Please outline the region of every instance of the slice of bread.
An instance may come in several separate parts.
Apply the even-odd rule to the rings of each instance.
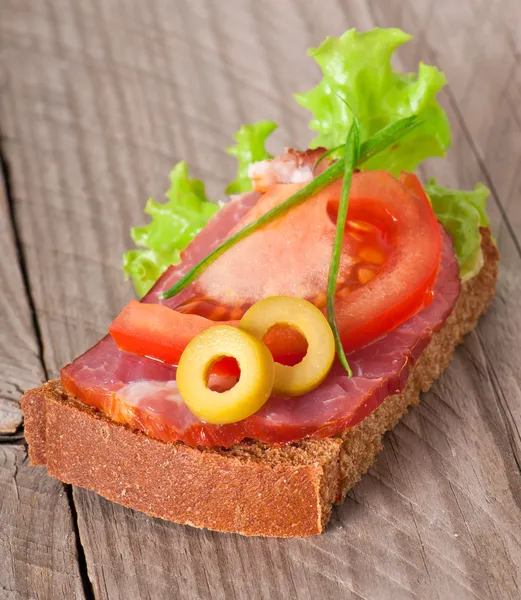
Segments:
[[[306,536],[320,533],[328,522],[333,503],[342,501],[346,493],[368,469],[381,449],[383,434],[394,427],[409,405],[418,404],[420,391],[426,391],[448,365],[455,347],[475,325],[494,295],[498,255],[488,229],[482,229],[483,267],[477,276],[463,284],[462,292],[452,313],[440,331],[432,336],[432,340],[410,371],[405,389],[398,395],[389,396],[373,414],[340,436],[324,439],[309,439],[283,446],[273,446],[253,441],[245,441],[229,449],[213,448],[191,448],[182,443],[163,443],[108,419],[104,415],[65,393],[57,379],[25,394],[22,401],[30,459],[33,465],[45,465],[51,475],[65,482],[93,490],[112,501],[148,514],[178,523],[247,535],[280,536]]]

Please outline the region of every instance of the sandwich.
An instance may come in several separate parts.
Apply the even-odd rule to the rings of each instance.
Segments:
[[[269,154],[265,144],[277,125],[266,120],[240,127],[228,152],[239,160],[238,177],[225,189],[229,202],[209,202],[202,181],[190,178],[184,161],[174,166],[166,203],[148,202],[149,224],[131,230],[137,249],[124,254],[124,269],[141,299],[129,302],[108,326],[106,337],[62,369],[59,378],[25,393],[22,402],[30,460],[61,481],[90,489],[114,502],[177,523],[246,535],[289,537],[319,534],[324,530],[333,508],[369,469],[382,447],[382,438],[447,368],[455,348],[474,327],[494,296],[499,259],[486,214],[487,188],[479,183],[471,192],[445,188],[432,179],[423,184],[414,172],[426,158],[443,156],[450,145],[450,124],[436,97],[446,80],[435,67],[420,64],[418,73],[403,74],[391,67],[392,52],[411,38],[399,29],[376,29],[361,33],[352,29],[310,51],[323,72],[323,79],[310,91],[295,95],[298,103],[312,112],[311,129],[317,132],[308,149]]]

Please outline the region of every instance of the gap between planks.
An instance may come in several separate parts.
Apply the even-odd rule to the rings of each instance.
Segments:
[[[0,185],[3,189],[8,209],[8,214],[16,252],[17,264],[21,277],[26,301],[30,311],[32,328],[37,344],[39,361],[46,381],[49,377],[45,362],[44,349],[38,314],[36,310],[22,242],[16,218],[15,200],[12,188],[8,161],[3,151],[2,139],[0,135]],[[85,600],[95,600],[92,583],[89,577],[86,558],[79,531],[78,522],[78,516],[71,485],[59,482],[65,491],[71,515],[72,522],[78,559],[78,566]],[[6,430],[6,435],[2,435],[4,431],[0,430],[0,443],[6,443],[18,445],[24,444],[25,453],[27,456],[27,448],[23,435],[23,417],[19,408],[19,404],[8,399],[0,398],[0,416],[9,415],[9,409],[14,415],[9,423],[10,428]],[[15,487],[18,501],[20,501],[16,479],[19,467],[15,466],[13,473]],[[20,394],[23,394],[23,390],[19,389]]]

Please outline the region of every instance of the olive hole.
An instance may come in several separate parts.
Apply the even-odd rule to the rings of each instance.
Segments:
[[[268,348],[272,354],[275,361],[282,365],[293,366],[301,362],[307,353],[308,348],[308,344],[307,340],[298,329],[288,324],[279,323],[272,326],[263,337],[262,341]]]
[[[230,356],[224,356],[218,358],[213,362],[208,370],[206,377],[206,387],[212,391],[222,393],[231,389],[238,383],[241,374],[239,365],[236,359]]]

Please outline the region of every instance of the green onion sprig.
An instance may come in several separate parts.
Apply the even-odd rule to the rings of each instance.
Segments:
[[[322,190],[341,177],[344,169],[343,162],[338,161],[303,188],[286,200],[266,213],[226,240],[210,254],[194,267],[172,287],[161,295],[161,299],[167,299],[173,297],[189,285],[219,257],[241,240],[286,213],[291,209],[299,205]]]
[[[313,168],[313,172],[315,172],[319,164],[324,160],[339,150],[343,148],[344,148],[345,144],[344,144],[337,146],[330,149],[323,153],[318,159],[315,164]]]
[[[334,314],[334,294],[340,258],[340,252],[337,245],[337,237],[341,241],[347,213],[347,203],[353,171],[380,152],[393,145],[421,123],[415,115],[398,120],[383,128],[362,144],[359,143],[359,127],[356,118],[354,118],[346,140],[344,155],[313,180],[289,198],[260,217],[226,240],[211,253],[196,265],[172,287],[161,295],[161,299],[168,299],[178,294],[202,274],[209,266],[229,249],[243,239],[291,210],[344,176],[340,207],[343,199],[345,207],[344,225],[340,226],[342,216],[339,211],[334,248],[328,281],[328,297],[327,306],[328,318],[333,329],[339,358],[351,377],[351,372],[343,351]],[[335,254],[337,263],[335,268]]]
[[[338,328],[335,312],[335,297],[345,226],[348,212],[349,196],[353,173],[359,160],[360,150],[360,133],[358,119],[354,118],[346,139],[343,162],[344,166],[344,175],[337,217],[335,235],[327,285],[326,303],[328,320],[334,336],[337,356],[350,377],[353,375],[345,355]]]
[[[161,299],[168,299],[178,294],[197,278],[218,258],[238,242],[305,201],[340,178],[344,172],[344,159],[341,158],[295,194],[279,205],[269,211],[226,240],[211,253],[195,266],[173,286],[161,295]],[[395,143],[408,133],[420,123],[416,116],[411,116],[397,121],[385,127],[361,145],[359,158],[357,167],[361,165],[378,153]]]

